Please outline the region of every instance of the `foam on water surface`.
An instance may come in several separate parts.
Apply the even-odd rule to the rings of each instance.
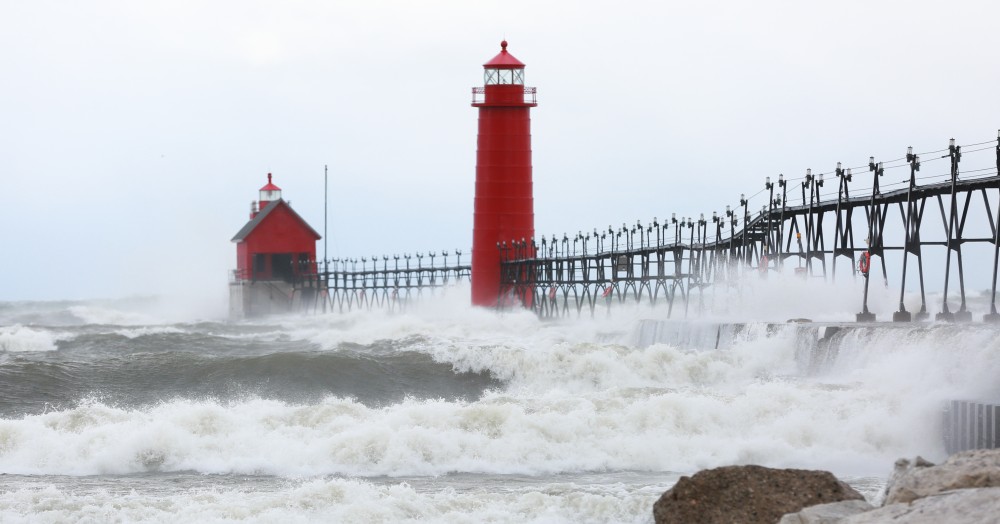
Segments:
[[[671,342],[651,335],[644,325],[665,321],[664,310],[624,306],[612,316],[544,321],[525,311],[501,313],[468,308],[466,296],[449,295],[401,313],[367,312],[302,317],[288,316],[245,322],[170,322],[93,313],[98,323],[0,326],[1,364],[13,381],[43,376],[68,385],[94,366],[119,366],[137,376],[163,368],[157,402],[142,401],[116,378],[71,400],[0,418],[1,520],[48,515],[53,521],[98,519],[97,514],[127,520],[212,522],[238,518],[251,521],[648,522],[651,502],[680,475],[722,465],[746,464],[828,470],[847,478],[884,479],[896,458],[920,454],[932,460],[942,457],[941,408],[949,398],[1000,398],[994,371],[1000,364],[1000,338],[990,326],[931,325],[836,329],[763,320],[783,313],[769,301],[788,293],[779,286],[756,297],[769,303],[755,314],[739,313],[754,306],[747,296],[716,297],[717,315],[682,324],[688,334]],[[332,394],[307,371],[352,364],[370,374],[348,393]],[[373,396],[381,379],[412,393],[449,380],[463,394]],[[246,377],[267,381],[285,381],[310,394],[299,397],[243,387]],[[28,383],[5,392],[4,402],[39,393]],[[193,393],[190,377],[219,386],[209,395]],[[118,481],[152,488],[121,492],[110,486]],[[66,315],[36,311],[31,315],[63,321]],[[71,489],[74,480],[96,483],[93,489]],[[240,488],[233,478],[267,479]],[[465,373],[495,379],[461,382]],[[876,493],[880,480],[863,482]]]

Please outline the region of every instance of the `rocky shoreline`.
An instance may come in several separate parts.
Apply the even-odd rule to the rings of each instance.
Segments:
[[[689,477],[683,477],[654,504],[653,513],[656,524],[871,524],[886,523],[939,524],[983,524],[1000,522],[1000,449],[964,451],[953,455],[938,466],[918,457],[914,460],[900,459],[888,481],[881,506],[876,507],[865,501],[863,496],[829,472],[791,469],[775,469],[758,466],[730,466],[701,471]]]

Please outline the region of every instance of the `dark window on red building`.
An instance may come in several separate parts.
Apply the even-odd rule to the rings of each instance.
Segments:
[[[282,253],[280,254],[272,254],[272,278],[282,280],[286,282],[293,282],[294,278],[294,274],[292,260],[292,254],[286,253]]]
[[[257,253],[253,255],[253,277],[261,277],[265,274],[266,270],[266,255],[261,253]]]

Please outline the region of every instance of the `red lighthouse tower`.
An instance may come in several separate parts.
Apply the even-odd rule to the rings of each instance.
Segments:
[[[497,244],[532,239],[534,232],[533,194],[530,126],[530,108],[536,106],[535,89],[524,87],[524,64],[507,52],[507,41],[502,41],[500,53],[484,65],[484,86],[473,88],[473,106],[479,109],[472,263],[472,304],[482,306],[496,306],[500,290],[500,255]]]

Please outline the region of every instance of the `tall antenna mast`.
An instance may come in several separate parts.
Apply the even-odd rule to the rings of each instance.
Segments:
[[[328,221],[327,207],[328,195],[328,166],[324,164],[324,232],[323,236],[324,242],[324,272],[328,274],[328,269],[329,259],[327,251],[327,247],[328,237],[327,233]]]

